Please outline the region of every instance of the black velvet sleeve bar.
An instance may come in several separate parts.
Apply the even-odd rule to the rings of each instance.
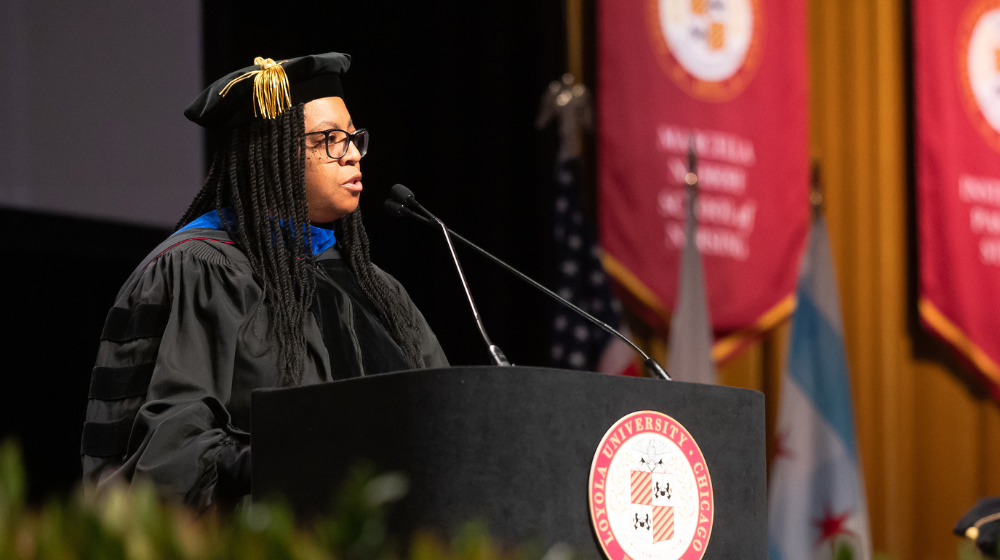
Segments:
[[[277,386],[275,357],[264,337],[268,330],[268,315],[262,307],[262,297],[245,257],[223,232],[193,230],[172,237],[137,269],[122,290],[109,316],[92,377],[90,398],[81,446],[86,486],[97,491],[141,477],[152,482],[163,495],[203,510],[218,502],[234,502],[250,492],[250,392],[256,388]],[[307,348],[310,358],[305,375],[307,384],[327,380],[329,360],[315,321],[306,326]]]
[[[231,397],[241,329],[262,298],[249,277],[211,251],[198,251],[192,246],[166,252],[146,265],[110,312],[97,364],[92,375],[91,397],[82,445],[86,475],[93,482],[106,484],[141,477],[152,481],[161,492],[203,509],[212,504],[218,480],[235,478],[219,472],[233,464],[228,459],[249,448],[249,432],[236,427],[226,406]],[[120,425],[116,440],[101,431],[107,425]],[[100,455],[103,461],[87,461],[88,455]],[[88,464],[101,463],[101,469],[88,470]]]

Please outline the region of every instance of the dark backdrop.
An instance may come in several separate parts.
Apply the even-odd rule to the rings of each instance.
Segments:
[[[550,286],[552,170],[556,142],[553,131],[535,132],[533,125],[539,98],[548,82],[565,71],[564,16],[560,0],[389,2],[324,1],[276,4],[257,1],[211,0],[203,4],[205,83],[252,62],[255,55],[279,59],[333,50],[350,53],[354,59],[345,84],[347,105],[357,126],[369,128],[373,140],[362,166],[365,188],[361,204],[372,245],[373,260],[401,280],[433,326],[453,364],[487,364],[487,357],[441,237],[424,226],[387,217],[380,208],[392,183],[409,185],[421,201],[454,229]],[[88,383],[105,314],[134,266],[169,232],[0,209],[0,286],[4,295],[3,383],[0,387],[0,439],[14,433],[25,449],[33,498],[70,488],[80,477],[78,450]],[[550,302],[465,249],[458,249],[489,334],[515,364],[548,364]]]

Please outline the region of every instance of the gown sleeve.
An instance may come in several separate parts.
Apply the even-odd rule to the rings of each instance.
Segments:
[[[101,486],[141,478],[151,481],[162,494],[203,510],[219,501],[235,501],[250,491],[250,434],[234,427],[226,406],[231,397],[241,331],[252,328],[249,321],[262,296],[248,271],[189,243],[191,248],[172,250],[153,260],[132,282],[131,290],[123,289],[105,327],[92,384],[83,441],[85,479]],[[132,370],[145,367],[151,372],[145,397],[120,399],[94,398],[94,387],[98,372]],[[129,427],[125,450],[91,436],[90,451],[106,457],[88,457],[88,424],[92,435],[107,435],[93,428],[107,426],[110,420]],[[159,314],[159,322],[138,323],[144,309],[146,317]],[[109,327],[116,312],[120,316],[118,332]]]

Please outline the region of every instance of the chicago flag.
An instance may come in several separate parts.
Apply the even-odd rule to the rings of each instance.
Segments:
[[[871,559],[871,543],[866,500],[857,449],[838,295],[825,221],[818,216],[813,225],[800,276],[787,365],[782,381],[777,436],[769,489],[769,560],[843,559],[866,560]]]

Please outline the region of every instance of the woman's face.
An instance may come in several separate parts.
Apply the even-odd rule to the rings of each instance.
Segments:
[[[305,141],[306,152],[305,161],[305,185],[310,221],[315,224],[328,223],[353,212],[357,207],[362,189],[360,165],[361,154],[351,141],[347,154],[338,159],[331,159],[327,154],[324,134],[308,134],[336,128],[354,133],[355,128],[343,100],[338,97],[328,97],[314,100],[305,104],[304,109],[305,131],[307,135]],[[331,140],[331,152],[334,156],[334,145]]]

